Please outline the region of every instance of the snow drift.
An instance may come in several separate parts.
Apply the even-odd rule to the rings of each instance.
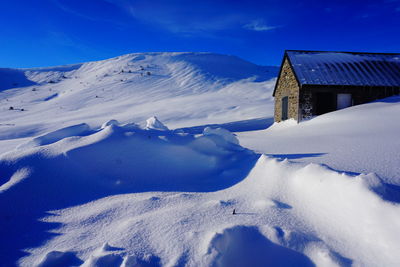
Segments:
[[[385,200],[385,184],[374,174],[354,176],[334,171],[321,165],[293,163],[258,155],[240,146],[235,136],[226,130],[207,128],[201,136],[164,129],[143,129],[134,124],[121,125],[113,119],[97,129],[88,129],[84,124],[63,129],[36,138],[32,144],[3,155],[0,160],[1,179],[0,194],[0,209],[3,219],[0,230],[6,242],[2,243],[3,262],[12,264],[16,259],[21,266],[41,266],[79,264],[86,266],[197,266],[229,266],[235,263],[239,266],[262,266],[269,264],[284,266],[322,266],[375,265],[396,266],[400,261],[396,253],[400,248],[400,206]],[[238,212],[232,216],[233,208]],[[164,125],[158,121],[156,125]]]
[[[256,160],[255,154],[241,147],[237,143],[224,141],[231,133],[214,130],[206,135],[196,136],[170,131],[159,121],[150,129],[144,130],[133,124],[119,126],[115,120],[104,124],[102,128],[90,130],[86,124],[71,126],[35,138],[16,150],[2,156],[0,162],[0,210],[7,220],[2,226],[2,236],[13,242],[2,249],[9,252],[4,255],[12,255],[12,251],[22,248],[25,240],[16,238],[18,232],[35,224],[35,220],[49,210],[58,209],[81,204],[110,195],[125,193],[153,191],[214,191],[234,184],[244,177]],[[21,224],[13,224],[19,218],[25,218]],[[233,135],[229,140],[234,140]]]
[[[244,146],[262,153],[265,153],[278,158],[287,158],[302,162],[313,162],[327,165],[337,170],[359,173],[368,173],[373,172],[379,175],[386,183],[400,186],[400,140],[399,136],[400,130],[400,121],[398,117],[400,110],[400,96],[394,96],[369,103],[356,106],[318,116],[313,119],[299,124],[290,120],[276,124],[265,130],[242,133],[238,133],[238,137]]]

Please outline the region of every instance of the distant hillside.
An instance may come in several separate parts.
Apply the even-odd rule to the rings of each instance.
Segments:
[[[258,66],[234,56],[206,53],[135,53],[101,61],[65,66],[25,69],[0,69],[0,125],[14,125],[0,129],[0,140],[18,137],[28,137],[49,130],[54,130],[56,125],[71,125],[85,121],[93,126],[100,125],[105,120],[116,119],[122,122],[143,121],[154,114],[173,127],[192,126],[209,123],[221,123],[263,117],[272,117],[272,90],[279,67]]]

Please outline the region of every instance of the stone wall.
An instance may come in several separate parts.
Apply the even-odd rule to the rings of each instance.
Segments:
[[[297,82],[291,67],[287,58],[285,58],[282,68],[281,74],[278,79],[277,83],[277,87],[275,93],[275,112],[274,116],[275,122],[279,122],[283,119],[281,117],[282,115],[282,98],[288,95],[288,117],[297,120],[299,119],[299,86]]]

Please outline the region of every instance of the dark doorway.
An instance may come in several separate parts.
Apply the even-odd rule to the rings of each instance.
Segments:
[[[287,96],[282,98],[282,117],[281,119],[283,120],[287,120],[288,118],[288,98]]]
[[[336,110],[336,103],[335,94],[331,93],[324,92],[320,92],[315,94],[316,98],[315,109],[315,115],[319,115],[330,112]]]

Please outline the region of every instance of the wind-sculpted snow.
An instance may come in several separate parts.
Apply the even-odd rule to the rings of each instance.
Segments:
[[[326,114],[299,124],[288,121],[263,130],[273,123],[272,89],[275,82],[273,68],[257,66],[234,57],[204,53],[138,53],[107,60],[59,67],[23,70],[5,70],[9,74],[0,87],[0,243],[0,266],[266,266],[400,266],[400,232],[400,189],[398,185],[399,161],[399,96]]]
[[[0,161],[0,211],[5,220],[1,226],[1,236],[10,241],[2,250],[7,252],[4,260],[13,253],[27,245],[26,240],[17,238],[18,231],[28,231],[40,216],[44,216],[47,211],[86,203],[110,195],[126,193],[153,191],[213,191],[231,186],[245,177],[257,158],[254,153],[243,148],[236,144],[224,141],[228,132],[221,136],[217,132],[199,136],[173,132],[166,129],[142,129],[133,124],[119,126],[116,120],[105,123],[101,129],[90,130],[86,124],[71,126],[35,138],[12,152],[3,155]],[[41,242],[41,237],[31,238],[42,233],[40,229],[33,228],[33,233],[27,234],[35,244]]]
[[[400,121],[397,116],[400,112],[400,96],[393,96],[387,98],[321,115],[310,120],[298,124],[293,120],[277,123],[265,130],[249,132],[238,133],[238,138],[244,146],[278,158],[287,158],[302,162],[313,162],[327,165],[333,169],[356,173],[366,173],[373,172],[379,175],[386,183],[400,186],[400,140],[399,136],[400,130]]]
[[[60,129],[38,137],[34,138],[30,141],[27,143],[23,144],[18,147],[18,149],[23,149],[29,147],[40,146],[50,144],[59,141],[64,138],[66,138],[72,136],[83,136],[88,134],[91,133],[89,125],[88,125],[84,123],[76,125],[75,125]]]
[[[258,177],[257,184],[264,189],[262,193],[272,198],[289,205],[295,216],[303,219],[303,223],[317,233],[317,238],[331,249],[353,260],[356,265],[371,266],[383,265],[388,266],[395,266],[400,263],[400,259],[395,251],[400,250],[400,245],[398,241],[400,237],[400,206],[396,203],[384,201],[385,196],[376,194],[374,189],[378,187],[385,188],[384,184],[375,174],[353,176],[338,172],[317,164],[296,164],[286,161],[271,160],[266,157],[262,157],[249,177]],[[312,259],[314,252],[309,255]],[[281,235],[284,239],[286,233]],[[251,182],[247,179],[243,182]],[[400,191],[396,190],[398,196]],[[382,190],[383,195],[386,190]]]
[[[150,118],[146,121],[146,129],[160,130],[162,131],[169,130],[164,124],[157,119],[158,118],[154,116]]]
[[[43,141],[3,155],[0,161],[1,180],[0,185],[1,243],[2,262],[8,266],[16,262],[22,266],[67,266],[75,264],[86,266],[230,266],[264,266],[269,263],[278,266],[326,266],[375,265],[394,266],[400,264],[397,252],[400,248],[400,206],[385,200],[386,185],[374,174],[353,176],[337,172],[321,165],[293,163],[255,154],[239,145],[236,138],[226,130],[208,128],[203,135],[193,135],[178,131],[139,128],[136,124],[121,125],[115,120],[111,120],[98,129],[87,130],[84,124],[59,130],[35,139]]]
[[[210,243],[207,256],[212,258],[210,266],[251,266],[255,267],[274,266],[280,266],[284,267],[295,266],[312,267],[314,265],[310,259],[304,255],[291,249],[275,244],[267,239],[265,236],[258,231],[257,227],[236,226],[232,228],[226,229],[221,233],[215,235]]]
[[[193,126],[215,123],[225,123],[258,118],[272,118],[272,92],[278,67],[259,66],[233,56],[221,55],[210,53],[136,53],[105,60],[65,66],[25,69],[0,69],[0,154],[9,151],[4,149],[12,136],[9,132],[19,132],[23,128],[37,128],[32,132],[23,134],[14,134],[18,137],[30,137],[84,122],[96,128],[106,120],[115,119],[123,123],[143,121],[151,116],[155,115],[173,128]],[[269,125],[264,124],[263,129]]]

